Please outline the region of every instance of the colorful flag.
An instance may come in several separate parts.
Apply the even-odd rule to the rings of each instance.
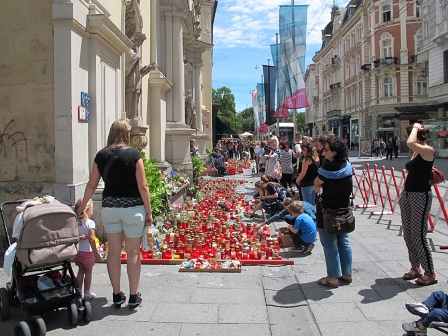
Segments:
[[[307,101],[305,85],[303,78],[303,74],[305,70],[306,35],[307,23],[307,5],[282,5],[280,8],[279,20],[280,44],[280,59],[277,59],[277,63],[281,62],[281,66],[279,65],[279,72],[283,72],[284,82],[284,89],[283,93],[284,97],[282,105],[278,105],[278,109],[282,107],[284,109],[295,109],[309,106]]]

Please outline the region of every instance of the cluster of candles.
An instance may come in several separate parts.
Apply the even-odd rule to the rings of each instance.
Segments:
[[[198,183],[198,190],[195,200],[185,202],[179,208],[173,209],[171,216],[174,220],[172,231],[159,237],[160,249],[153,251],[141,251],[142,259],[193,259],[200,258],[213,264],[218,260],[259,260],[268,259],[281,260],[280,247],[277,239],[271,238],[269,226],[265,226],[261,232],[255,227],[256,223],[247,223],[242,221],[243,215],[252,208],[252,204],[243,195],[235,192],[238,185],[245,184],[244,180],[205,180],[201,178]]]

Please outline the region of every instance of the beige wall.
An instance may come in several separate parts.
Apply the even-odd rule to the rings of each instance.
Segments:
[[[21,0],[20,4],[15,0],[2,0],[0,14],[0,130],[4,137],[0,141],[0,201],[38,196],[47,193],[51,193],[55,173],[53,101],[53,43],[52,0]]]

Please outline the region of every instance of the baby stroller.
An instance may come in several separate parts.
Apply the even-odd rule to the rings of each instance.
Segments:
[[[6,288],[0,288],[0,320],[8,320],[11,308],[16,308],[24,314],[25,321],[18,322],[14,329],[14,335],[37,335],[41,336],[46,334],[46,324],[39,314],[66,306],[70,325],[77,325],[79,314],[88,323],[92,317],[92,310],[90,302],[83,300],[80,293],[77,279],[74,273],[69,259],[75,257],[79,240],[76,215],[71,208],[55,200],[50,203],[26,207],[23,213],[23,222],[15,249],[15,256],[11,268],[11,282],[6,283]],[[30,200],[20,200],[0,203],[0,213],[5,231],[8,244],[12,250],[10,237],[8,232],[3,209],[5,205],[19,204],[23,205]]]

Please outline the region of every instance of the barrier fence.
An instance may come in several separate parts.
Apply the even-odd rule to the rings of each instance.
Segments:
[[[371,215],[376,216],[391,215],[395,213],[400,195],[404,187],[404,182],[407,175],[405,169],[402,169],[400,179],[398,183],[393,166],[388,173],[383,165],[380,171],[375,163],[371,172],[371,166],[367,163],[359,178],[354,167],[353,172],[357,186],[352,195],[353,199],[359,190],[363,204],[357,204],[355,208],[368,208],[381,207],[381,211],[372,211]],[[445,206],[448,196],[448,188],[446,188],[443,197],[438,185],[434,185],[433,189],[439,205],[434,216],[430,212],[428,216],[429,224],[428,232],[434,232],[435,225],[443,214],[446,223],[448,224],[448,213]],[[448,246],[441,246],[444,248],[448,249]]]

